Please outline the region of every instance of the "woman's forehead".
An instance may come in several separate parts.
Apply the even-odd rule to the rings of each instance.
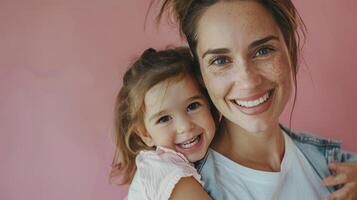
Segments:
[[[271,35],[279,36],[279,28],[274,20],[273,16],[261,5],[254,1],[231,1],[227,2],[220,2],[213,5],[206,10],[201,17],[198,23],[198,27],[197,31],[198,37],[198,47],[207,46],[214,46],[217,48],[237,42],[250,42]],[[233,41],[227,40],[227,38],[237,40]]]

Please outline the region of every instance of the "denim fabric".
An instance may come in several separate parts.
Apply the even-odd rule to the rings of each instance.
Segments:
[[[326,139],[307,133],[295,133],[285,127],[281,126],[281,129],[289,136],[290,136],[294,143],[304,155],[315,171],[319,176],[321,180],[333,173],[328,169],[327,164],[333,162],[357,162],[357,155],[352,153],[346,152],[341,151],[341,143],[338,141],[334,141]],[[217,200],[226,199],[221,191],[220,186],[217,182],[215,171],[215,167],[212,155],[212,151],[210,148],[207,153],[203,159],[195,163],[195,167],[201,175],[202,178],[205,183],[204,188],[213,199]],[[331,193],[338,188],[329,187],[328,189]]]

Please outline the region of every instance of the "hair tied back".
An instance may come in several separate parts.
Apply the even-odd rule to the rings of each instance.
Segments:
[[[147,49],[143,52],[142,57],[147,57],[145,56],[149,55],[153,53],[156,53],[157,51],[153,48],[149,48]]]

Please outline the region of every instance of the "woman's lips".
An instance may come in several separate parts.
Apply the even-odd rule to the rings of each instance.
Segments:
[[[262,94],[247,98],[241,99],[235,99],[230,101],[242,112],[248,115],[254,115],[259,114],[268,110],[272,102],[274,90],[270,90]]]

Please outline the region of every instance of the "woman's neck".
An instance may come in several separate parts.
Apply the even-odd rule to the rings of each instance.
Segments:
[[[256,133],[251,133],[228,121],[223,119],[222,129],[217,134],[217,136],[211,146],[213,149],[227,157],[233,161],[250,168],[266,171],[280,171],[280,167],[284,154],[284,138],[281,130],[278,124],[262,132]]]

